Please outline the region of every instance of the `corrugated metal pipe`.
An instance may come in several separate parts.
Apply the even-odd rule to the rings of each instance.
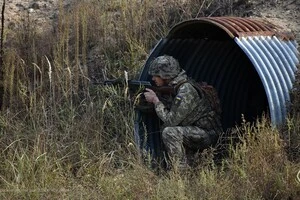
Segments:
[[[292,89],[295,78],[295,72],[299,63],[299,58],[298,45],[293,36],[287,33],[282,33],[278,30],[270,23],[253,19],[249,19],[236,17],[209,17],[185,21],[174,26],[166,37],[161,39],[152,51],[142,70],[140,76],[140,80],[151,80],[148,74],[149,63],[156,57],[164,54],[171,55],[179,60],[181,66],[186,70],[188,75],[199,81],[204,81],[216,87],[222,104],[222,124],[224,130],[240,123],[243,116],[247,121],[253,122],[260,116],[264,114],[270,117],[271,122],[275,125],[282,124],[285,120],[287,113],[287,104],[290,100],[289,92]],[[161,153],[161,142],[159,128],[159,120],[154,118],[146,114],[138,113],[138,118],[136,124],[136,133],[137,141],[142,146],[151,152],[154,157]],[[147,127],[146,132],[143,127]]]

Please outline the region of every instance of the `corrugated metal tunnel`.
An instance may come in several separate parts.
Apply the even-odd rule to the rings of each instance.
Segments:
[[[174,26],[166,37],[160,40],[151,53],[145,64],[140,76],[140,80],[152,80],[148,75],[149,63],[156,57],[164,54],[171,55],[177,59],[182,67],[186,70],[188,75],[198,81],[204,81],[212,85],[217,89],[222,105],[222,124],[224,130],[240,123],[243,115],[246,120],[251,122],[255,121],[257,117],[263,114],[270,117],[273,124],[280,124],[284,122],[287,113],[286,104],[290,99],[289,92],[293,85],[295,78],[295,72],[299,63],[299,53],[297,49],[297,44],[292,36],[280,33],[272,24],[251,19],[228,17],[213,17],[186,21]],[[138,142],[145,144],[144,147],[151,151],[155,157],[160,151],[160,145],[159,120],[154,118],[148,114],[138,113],[138,119],[136,125],[136,136]],[[146,124],[148,134],[144,137],[145,131],[140,128]]]

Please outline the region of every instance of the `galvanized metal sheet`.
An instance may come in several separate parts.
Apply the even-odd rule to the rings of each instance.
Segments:
[[[287,113],[286,106],[290,99],[289,93],[292,86],[292,82],[295,78],[296,64],[299,63],[294,46],[289,42],[284,41],[280,41],[276,36],[272,37],[261,37],[234,38],[236,42],[247,55],[253,64],[261,79],[263,83],[268,98],[270,110],[271,118],[273,124],[280,124],[284,122]]]

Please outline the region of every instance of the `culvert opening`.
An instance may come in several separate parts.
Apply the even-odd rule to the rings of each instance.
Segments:
[[[280,123],[284,120],[286,112],[285,104],[289,99],[289,90],[291,89],[294,78],[295,67],[299,62],[298,53],[295,42],[290,42],[290,38],[286,37],[282,39],[276,37],[277,32],[268,26],[257,21],[247,20],[240,18],[203,18],[205,19],[187,21],[173,27],[165,38],[161,39],[152,51],[148,59],[145,64],[140,76],[140,80],[152,80],[148,75],[148,70],[150,62],[158,56],[166,54],[175,57],[179,61],[182,68],[186,70],[188,75],[198,81],[204,81],[212,85],[217,89],[222,105],[222,124],[224,131],[236,125],[240,124],[242,120],[242,116],[249,122],[255,122],[257,118],[264,114],[269,117],[274,124]],[[144,135],[145,131],[140,128],[141,121],[147,128],[147,136],[140,140],[154,156],[161,154],[161,142],[159,130],[159,120],[149,115],[140,113],[136,129],[139,136]]]

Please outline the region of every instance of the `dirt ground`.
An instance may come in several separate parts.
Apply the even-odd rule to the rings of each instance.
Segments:
[[[283,28],[283,30],[294,33],[295,37],[300,45],[300,0],[231,0],[234,5],[238,5],[233,9],[236,9],[236,13],[241,16],[245,16],[254,18],[258,18],[266,20],[278,26]],[[15,22],[16,19],[24,18],[24,13],[29,16],[34,20],[36,24],[41,30],[45,30],[51,27],[53,22],[57,17],[58,9],[60,5],[66,8],[70,7],[70,5],[79,0],[66,0],[62,1],[58,0],[6,0],[5,19],[6,24],[11,28],[17,26]],[[222,1],[223,3],[226,1]]]
[[[299,45],[300,43],[300,0],[270,0],[268,1],[253,1],[252,11],[252,15],[249,17],[255,17],[264,19],[280,27],[284,30],[288,32],[292,32],[294,35]]]

